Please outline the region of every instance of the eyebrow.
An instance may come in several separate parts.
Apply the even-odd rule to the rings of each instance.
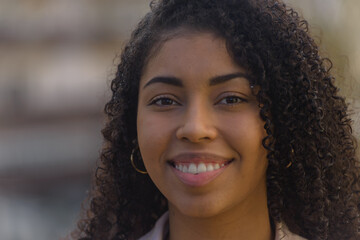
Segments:
[[[209,80],[209,86],[212,86],[220,84],[226,82],[235,78],[244,78],[248,80],[250,82],[251,77],[247,74],[239,72],[237,73],[233,73],[224,75],[216,76],[214,77]],[[163,76],[159,76],[153,78],[145,84],[143,88],[145,88],[150,85],[156,83],[163,83],[179,87],[183,87],[184,86],[180,78],[174,77]]]

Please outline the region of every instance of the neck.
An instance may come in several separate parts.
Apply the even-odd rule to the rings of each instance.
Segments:
[[[183,214],[174,207],[169,205],[169,214],[170,240],[179,240],[183,239],[194,240],[226,240],[238,239],[255,240],[269,240],[274,239],[274,234],[272,231],[266,202],[260,206],[255,206],[252,204],[245,204],[232,209],[228,211],[225,211],[215,216],[205,218],[188,216]]]

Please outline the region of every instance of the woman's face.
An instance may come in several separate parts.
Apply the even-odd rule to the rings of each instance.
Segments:
[[[209,217],[229,211],[248,210],[266,202],[266,185],[267,153],[261,142],[265,136],[264,124],[259,115],[259,109],[256,98],[252,95],[248,80],[244,76],[245,70],[233,62],[226,49],[225,41],[209,33],[187,33],[166,41],[150,59],[145,68],[140,81],[137,125],[139,146],[146,169],[155,184],[168,200],[170,208],[188,216],[201,217]]]

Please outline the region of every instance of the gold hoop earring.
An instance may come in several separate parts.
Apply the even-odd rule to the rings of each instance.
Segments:
[[[292,164],[291,160],[286,167],[287,168],[289,168]]]
[[[292,166],[292,161],[290,161],[287,165],[286,167],[287,169]],[[295,149],[291,148],[291,154],[294,155],[294,150]]]
[[[142,174],[147,174],[147,171],[143,171],[137,168],[134,163],[134,159],[135,147],[132,151],[132,152],[130,157],[131,163],[134,169],[138,172]]]

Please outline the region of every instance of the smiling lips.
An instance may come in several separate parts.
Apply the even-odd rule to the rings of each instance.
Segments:
[[[174,173],[179,179],[181,181],[187,185],[195,187],[203,186],[207,184],[213,180],[225,170],[227,166],[234,160],[221,157],[216,155],[210,154],[192,154],[182,154],[177,156],[171,160],[169,162]]]

